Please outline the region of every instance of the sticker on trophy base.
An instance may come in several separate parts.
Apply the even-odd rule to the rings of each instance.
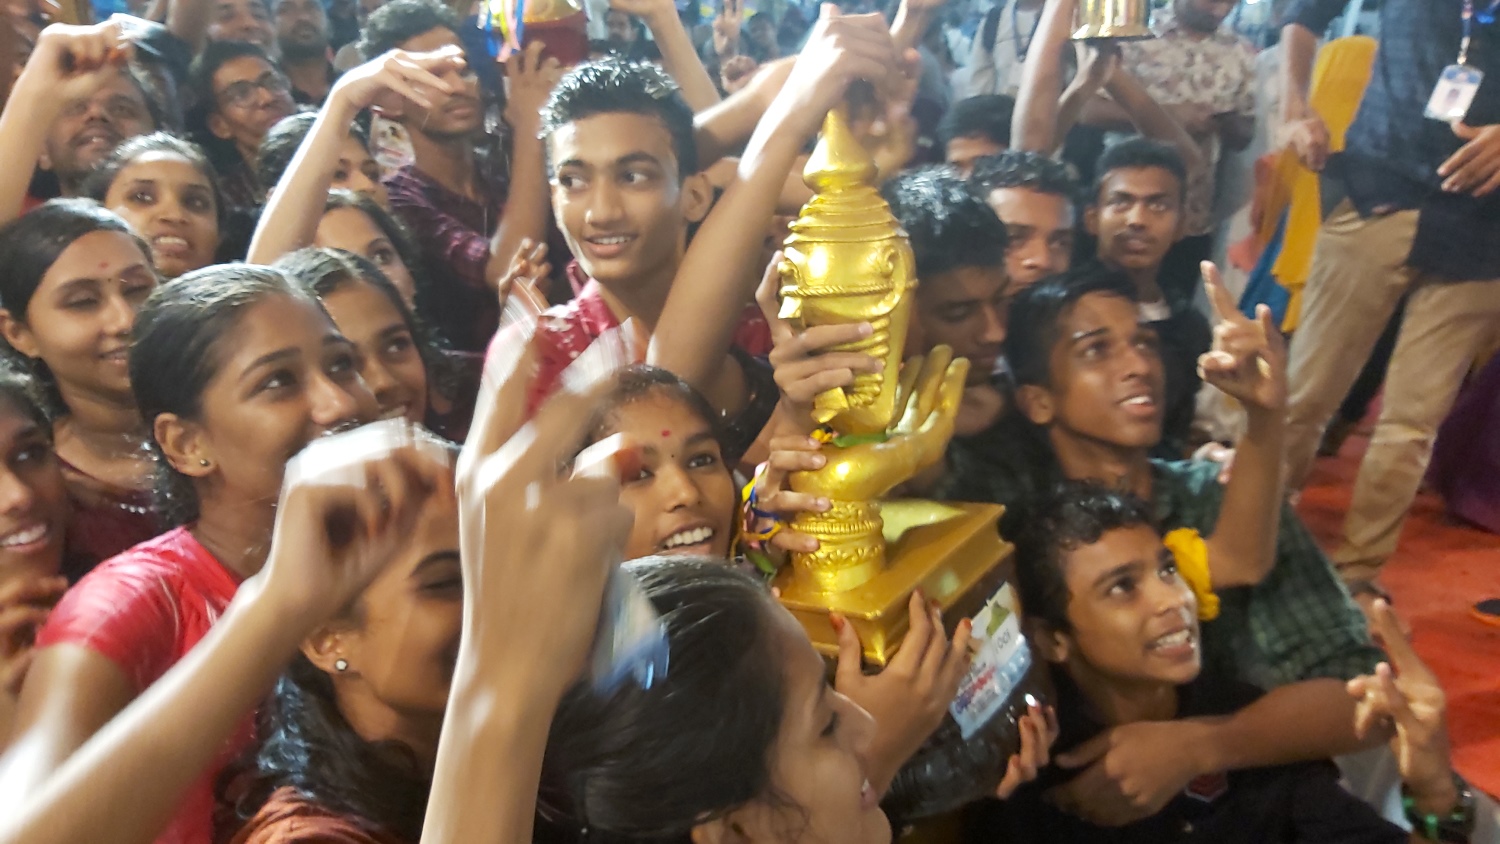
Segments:
[[[1000,711],[1025,677],[1031,665],[1031,651],[1020,628],[1018,605],[1011,585],[1004,584],[973,619],[973,635],[977,641],[975,655],[968,673],[960,685],[959,693],[950,706],[950,713],[959,726],[963,740],[968,740]]]
[[[1455,64],[1444,69],[1425,109],[1425,117],[1450,123],[1457,123],[1465,118],[1483,80],[1483,72],[1467,65]]]

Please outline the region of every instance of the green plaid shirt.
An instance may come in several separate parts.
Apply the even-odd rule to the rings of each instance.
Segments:
[[[1257,586],[1219,590],[1221,609],[1218,619],[1204,626],[1204,668],[1266,688],[1314,678],[1348,679],[1371,672],[1384,655],[1370,640],[1364,618],[1308,530],[1291,508],[1283,508],[1275,569]],[[998,431],[994,436],[953,441],[948,454],[949,472],[938,493],[949,500],[997,502],[1012,508],[1006,520],[1024,519],[1024,500],[1034,493],[1025,479],[1051,474],[1042,464],[1018,465],[1014,437],[1006,448]],[[1215,530],[1224,489],[1216,480],[1220,465],[1203,461],[1153,462],[1153,507],[1162,533],[1179,528],[1193,528],[1206,537]]]
[[[1219,618],[1205,626],[1205,662],[1219,667],[1232,666],[1241,678],[1267,688],[1315,678],[1349,679],[1370,672],[1385,655],[1371,642],[1363,616],[1302,521],[1289,506],[1283,506],[1274,568],[1258,586],[1220,590],[1221,612]],[[1208,537],[1217,522],[1225,488],[1217,482],[1220,465],[1203,461],[1153,462],[1153,507],[1162,532],[1189,527]]]

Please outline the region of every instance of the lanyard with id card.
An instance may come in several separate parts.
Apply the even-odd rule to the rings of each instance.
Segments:
[[[1427,118],[1450,123],[1457,123],[1464,120],[1475,98],[1484,78],[1484,72],[1468,64],[1468,55],[1472,41],[1474,21],[1477,15],[1481,23],[1488,24],[1494,22],[1496,9],[1500,4],[1500,0],[1490,0],[1486,9],[1476,15],[1474,0],[1464,0],[1462,13],[1463,33],[1457,62],[1444,69],[1426,107],[1424,114]]]

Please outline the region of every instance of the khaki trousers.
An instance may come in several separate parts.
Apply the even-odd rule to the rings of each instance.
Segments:
[[[1300,322],[1290,351],[1287,477],[1291,490],[1303,486],[1326,426],[1349,389],[1402,296],[1410,291],[1406,313],[1386,379],[1380,417],[1360,468],[1341,543],[1331,557],[1346,580],[1373,577],[1397,545],[1403,521],[1426,471],[1436,431],[1452,406],[1463,379],[1478,356],[1500,340],[1500,279],[1457,283],[1439,280],[1406,266],[1419,215],[1415,210],[1362,219],[1347,200],[1324,222],[1317,239]]]

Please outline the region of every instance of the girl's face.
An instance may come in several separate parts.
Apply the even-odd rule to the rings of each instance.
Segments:
[[[249,306],[219,344],[224,359],[202,395],[200,419],[189,426],[185,454],[173,465],[237,504],[252,503],[273,504],[279,495],[285,464],[314,438],[376,418],[376,402],[359,378],[356,351],[315,302],[296,295],[271,295]]]
[[[863,709],[830,687],[824,662],[811,645],[799,623],[777,604],[771,607],[774,643],[785,655],[785,702],[781,730],[771,756],[773,788],[782,801],[758,800],[730,814],[726,820],[736,823],[749,842],[819,842],[823,844],[890,844],[891,828],[867,776],[868,756],[875,730],[874,720]]]
[[[324,214],[317,228],[314,245],[320,247],[340,249],[362,256],[376,264],[401,293],[410,308],[415,303],[415,282],[408,267],[404,263],[394,245],[384,231],[364,212],[356,208],[336,208]]]
[[[95,230],[71,243],[45,272],[23,316],[0,310],[0,330],[15,349],[30,358],[42,360],[55,378],[65,399],[70,395],[85,394],[106,397],[113,402],[133,403],[128,374],[130,335],[136,311],[158,281],[150,260],[133,237],[123,232]]]
[[[29,414],[0,397],[0,586],[15,578],[52,577],[60,570],[69,511],[69,503],[59,464],[56,459],[48,432]]]
[[[430,498],[404,551],[367,587],[350,622],[331,627],[309,641],[304,651],[312,661],[334,676],[341,710],[366,739],[406,737],[399,727],[394,735],[365,735],[390,729],[391,723],[431,725],[430,740],[435,747],[437,732],[447,701],[462,632],[463,584],[458,547],[458,510],[453,491],[444,489]],[[341,673],[332,667],[337,659],[345,659],[349,667]]]
[[[331,183],[332,189],[343,189],[365,194],[383,207],[388,207],[388,197],[386,189],[381,181],[379,165],[356,136],[348,135],[342,141],[337,165]]]
[[[212,185],[208,177],[186,158],[172,152],[150,152],[142,155],[121,169],[106,194],[104,205],[122,216],[149,245],[157,268],[164,278],[173,278],[213,263],[219,240],[217,209]]]
[[[626,549],[626,560],[658,554],[675,554],[728,558],[733,524],[739,501],[734,481],[707,420],[681,401],[662,391],[625,403],[615,411],[614,433],[621,433],[639,447],[642,467],[637,477],[626,479],[620,498],[635,512],[634,526]]]
[[[360,377],[377,401],[382,419],[402,417],[420,424],[426,416],[428,388],[427,373],[409,326],[388,296],[369,284],[357,280],[346,283],[321,299],[340,332],[352,342],[356,350]]]

